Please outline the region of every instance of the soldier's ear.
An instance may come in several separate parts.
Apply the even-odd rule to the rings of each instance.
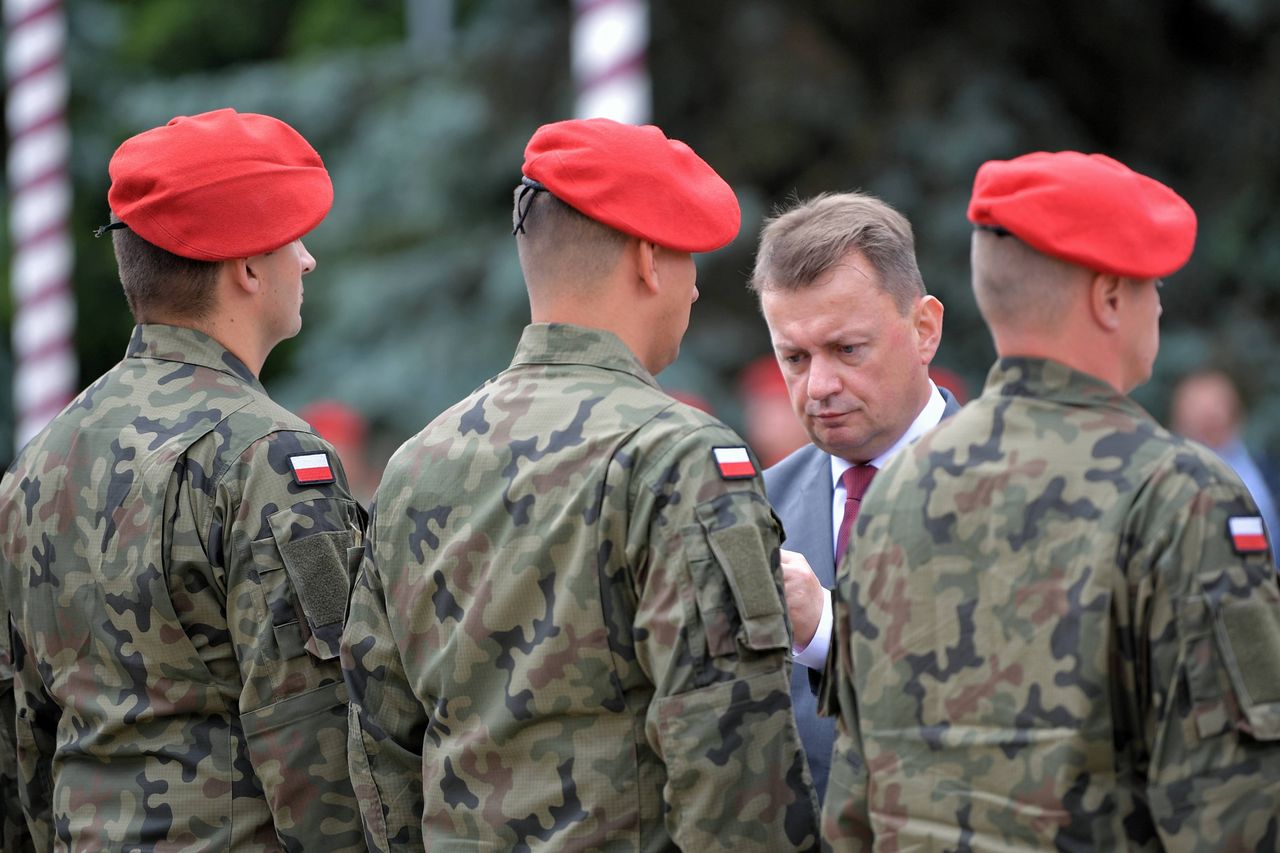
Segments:
[[[258,293],[263,283],[254,269],[255,258],[246,258],[244,259],[233,259],[225,262],[228,266],[231,280],[235,286],[246,294],[251,295]]]
[[[1121,324],[1121,304],[1123,297],[1123,280],[1118,276],[1097,272],[1088,283],[1088,304],[1092,318],[1101,328],[1109,332],[1117,331]]]
[[[636,256],[636,272],[644,289],[656,295],[659,289],[658,267],[657,254],[660,250],[656,244],[643,240],[638,240],[638,250]]]

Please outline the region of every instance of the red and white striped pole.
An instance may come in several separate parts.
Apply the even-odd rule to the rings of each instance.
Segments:
[[[631,124],[643,124],[651,121],[652,107],[651,85],[647,65],[647,54],[649,39],[649,9],[646,0],[573,0],[574,18],[571,38],[572,68],[577,98],[574,115],[579,118],[604,117]]]
[[[78,373],[74,347],[75,306],[71,285],[73,246],[68,230],[72,196],[68,167],[70,140],[65,114],[69,86],[63,60],[66,37],[65,17],[59,0],[4,0],[6,80],[8,84],[6,119],[10,137],[8,160],[10,231],[12,239],[11,282],[15,308],[12,336],[14,366],[15,440],[20,449],[75,395]]]

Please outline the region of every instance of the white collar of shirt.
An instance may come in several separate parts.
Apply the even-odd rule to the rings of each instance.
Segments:
[[[883,453],[866,463],[881,469],[897,452],[940,423],[947,404],[936,386],[930,379],[931,394],[924,407],[907,429],[892,446]],[[844,508],[844,488],[840,480],[845,470],[855,464],[833,455],[830,457],[834,493],[833,510],[834,530],[838,531]]]

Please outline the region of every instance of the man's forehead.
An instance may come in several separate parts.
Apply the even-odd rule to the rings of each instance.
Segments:
[[[883,311],[861,310],[854,308],[847,311],[823,311],[794,314],[782,313],[771,321],[766,317],[773,345],[776,350],[789,349],[804,349],[843,345],[874,340],[886,332],[893,323],[902,321],[895,311],[888,317]]]

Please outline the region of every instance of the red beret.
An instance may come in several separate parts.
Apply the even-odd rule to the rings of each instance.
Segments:
[[[747,364],[739,374],[738,381],[740,396],[747,399],[764,399],[772,397],[787,399],[789,395],[785,380],[775,356],[771,353],[759,356]]]
[[[310,424],[318,435],[334,444],[347,446],[363,444],[367,436],[368,426],[363,416],[354,408],[337,400],[322,399],[305,406],[298,412],[299,416]]]
[[[669,139],[656,126],[632,126],[601,118],[548,123],[537,130],[526,147],[523,175],[544,185],[554,195],[588,217],[625,233],[680,252],[706,252],[725,246],[738,234],[741,212],[735,195],[727,183],[683,142]]]
[[[1188,261],[1194,245],[1197,219],[1190,205],[1166,185],[1136,172],[1104,155],[1068,151],[1052,153],[1036,152],[1006,161],[987,161],[978,170],[967,216],[975,225],[1003,228],[1039,251],[1095,271],[1133,278],[1158,278],[1172,274]]]
[[[119,219],[145,240],[181,257],[210,261],[251,257],[280,248],[312,230],[324,217],[332,206],[333,190],[329,175],[316,151],[290,126],[272,117],[223,109],[190,117],[182,116],[128,139],[117,149],[108,166],[112,182],[108,195],[109,206]]]

